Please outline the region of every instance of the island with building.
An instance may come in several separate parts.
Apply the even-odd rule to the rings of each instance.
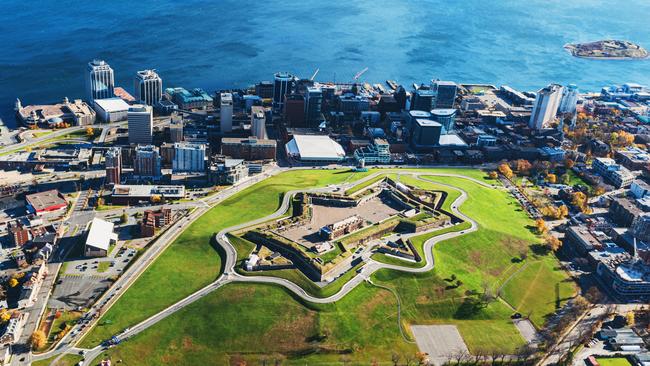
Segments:
[[[640,59],[649,57],[648,51],[639,45],[629,41],[621,40],[599,40],[601,41],[567,44],[563,47],[570,52],[574,57],[601,59]]]

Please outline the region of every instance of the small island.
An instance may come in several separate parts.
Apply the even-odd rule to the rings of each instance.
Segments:
[[[585,43],[566,44],[563,48],[567,49],[574,57],[601,59],[633,59],[648,58],[648,51],[639,45],[628,41],[618,40],[602,40],[598,41]]]

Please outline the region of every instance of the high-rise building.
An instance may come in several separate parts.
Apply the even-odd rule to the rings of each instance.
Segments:
[[[452,132],[454,127],[456,113],[456,109],[432,109],[431,112],[432,119],[442,125],[442,134],[448,134]]]
[[[439,143],[442,130],[442,125],[438,122],[426,119],[415,119],[413,126],[413,131],[411,141],[412,147],[417,150],[426,150],[432,148]]]
[[[305,114],[307,127],[311,127],[314,128],[318,127],[321,122],[322,118],[321,109],[322,108],[323,94],[321,88],[317,87],[308,87],[305,94],[306,98],[305,103]]]
[[[274,83],[273,83],[269,81],[261,81],[260,83],[256,84],[255,89],[255,94],[264,99],[269,99],[273,98],[274,87]]]
[[[172,168],[174,172],[204,172],[206,167],[206,145],[204,144],[188,143],[186,142],[174,143],[174,156]]]
[[[567,87],[563,88],[562,97],[560,102],[559,111],[561,113],[575,113],[577,108],[578,94],[578,87],[574,84],[569,84]]]
[[[138,102],[151,106],[154,106],[162,97],[162,80],[155,70],[143,70],[136,73],[134,82],[135,98]]]
[[[231,93],[221,93],[220,98],[220,121],[221,133],[227,133],[232,131],[233,107],[233,99]]]
[[[102,60],[94,60],[88,63],[85,75],[86,93],[89,102],[91,106],[96,99],[114,98],[114,73],[109,64]]]
[[[152,145],[140,145],[135,148],[134,167],[134,175],[142,177],[151,177],[155,178],[161,176],[161,159],[158,148]]]
[[[434,80],[432,84],[432,89],[435,94],[435,100],[434,107],[437,109],[443,109],[454,108],[454,105],[457,93],[458,88],[456,83],[449,81]]]
[[[179,142],[183,141],[183,122],[182,117],[178,116],[172,116],[171,122],[170,125],[170,138],[171,142]]]
[[[303,95],[299,94],[291,94],[286,96],[283,112],[284,119],[289,127],[305,127],[305,100]]]
[[[273,103],[273,107],[274,111],[278,112],[282,112],[283,110],[285,99],[287,95],[292,93],[294,84],[295,82],[295,78],[292,74],[284,72],[277,72],[274,77]]]
[[[128,139],[130,144],[151,144],[153,137],[153,122],[152,107],[144,105],[134,105],[129,108],[127,115],[128,123]]]
[[[267,138],[266,125],[266,118],[264,108],[260,106],[253,106],[251,112],[251,134],[258,139],[262,140]]]
[[[106,177],[105,182],[112,185],[116,184],[120,184],[121,180],[122,163],[121,148],[119,147],[112,147],[105,153],[105,159]]]
[[[410,110],[414,110],[429,111],[434,108],[435,104],[435,94],[433,90],[427,89],[418,89],[413,92],[411,97]]]
[[[562,95],[562,86],[557,84],[550,84],[550,85],[540,90],[537,94],[529,122],[529,127],[532,129],[539,130],[545,127],[556,118],[557,113]]]

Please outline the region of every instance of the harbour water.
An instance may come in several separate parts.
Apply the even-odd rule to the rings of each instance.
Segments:
[[[275,71],[285,70],[307,78],[319,67],[318,80],[350,81],[359,70],[369,67],[361,79],[376,82],[392,79],[405,84],[438,78],[464,82],[504,84],[527,90],[537,89],[551,82],[574,83],[584,90],[599,90],[602,85],[632,81],[650,85],[650,60],[594,60],[574,58],[562,48],[564,44],[610,38],[626,39],[650,49],[650,29],[647,25],[650,1],[632,0],[614,3],[597,0],[531,0],[527,1],[485,0],[371,0],[344,1],[230,0],[206,1],[184,0],[109,1],[49,0],[35,1],[3,0],[0,5],[0,116],[9,127],[15,123],[12,109],[15,98],[20,97],[24,104],[55,102],[66,96],[73,98],[83,97],[83,70],[88,61],[96,57],[106,59],[115,70],[116,84],[131,91],[133,74],[139,69],[156,68],[167,86],[202,87],[210,91],[220,88],[242,87],[263,79],[270,79]]]

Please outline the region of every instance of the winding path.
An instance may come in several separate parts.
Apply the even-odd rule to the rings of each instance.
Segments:
[[[246,276],[238,274],[235,270],[237,255],[237,251],[229,241],[227,235],[228,233],[282,217],[289,208],[291,197],[300,192],[331,192],[342,185],[306,190],[293,190],[285,193],[280,206],[275,212],[260,219],[237,225],[221,230],[215,237],[216,241],[225,251],[224,273],[213,282],[163,310],[117,335],[122,340],[129,338],[145,330],[168,316],[198,300],[228,283],[240,282],[272,284],[284,287],[305,301],[322,304],[335,302],[341,299],[361,283],[368,280],[372,274],[381,269],[389,269],[412,273],[418,273],[430,271],[434,266],[433,247],[436,243],[463,235],[478,230],[478,225],[475,221],[458,210],[468,197],[468,193],[459,188],[438,182],[427,180],[422,176],[442,176],[466,179],[487,188],[494,189],[499,188],[477,179],[458,174],[429,172],[419,172],[415,170],[405,170],[401,169],[378,172],[351,183],[347,183],[343,185],[353,186],[372,179],[378,176],[396,173],[415,176],[419,180],[435,183],[458,191],[462,194],[451,203],[451,210],[455,215],[472,224],[469,228],[462,231],[450,232],[431,238],[424,243],[423,249],[426,263],[423,267],[413,268],[384,263],[368,258],[357,275],[344,284],[338,292],[328,297],[315,297],[296,284],[286,279],[268,276]],[[58,347],[47,355],[85,351],[84,365],[90,365],[94,359],[100,356],[104,348],[100,346],[87,350],[72,347],[72,343],[62,347]],[[34,359],[42,359],[41,356]]]

